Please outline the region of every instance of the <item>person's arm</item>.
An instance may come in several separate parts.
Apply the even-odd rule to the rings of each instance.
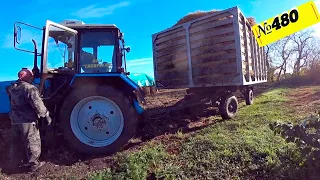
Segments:
[[[40,94],[37,88],[35,87],[28,89],[28,98],[29,102],[35,111],[39,118],[41,117],[45,117],[49,116],[49,112],[45,106],[40,96]]]

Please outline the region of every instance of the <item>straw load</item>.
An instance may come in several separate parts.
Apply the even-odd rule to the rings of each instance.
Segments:
[[[251,17],[247,17],[247,19],[251,26],[257,25],[256,24],[255,18]]]
[[[179,25],[196,19],[204,16],[209,15],[216,12],[219,12],[219,10],[211,10],[209,11],[198,11],[190,13],[183,17],[174,25],[173,26]],[[251,17],[247,17],[247,19],[251,26],[255,25],[256,23],[255,18]],[[222,18],[219,20],[223,20],[227,18]],[[231,19],[231,16],[230,17]]]
[[[208,11],[200,11],[192,12],[181,18],[177,23],[173,25],[173,27],[181,24],[189,22],[202,17],[212,14],[216,12],[219,12],[219,10],[212,10]],[[250,25],[253,26],[256,24],[255,18],[251,17],[248,17],[246,18]],[[248,62],[242,62],[244,63],[243,72],[245,76],[245,77],[248,81],[248,77],[247,75],[248,69],[246,69],[247,63]],[[255,79],[254,74],[254,73],[251,69],[249,73],[253,81]],[[227,19],[232,18],[232,15],[225,17],[219,19],[220,21],[223,20]]]

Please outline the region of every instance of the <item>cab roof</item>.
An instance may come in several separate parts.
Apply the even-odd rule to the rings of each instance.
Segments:
[[[68,25],[63,25],[70,28],[80,29],[84,29],[99,28],[117,29],[119,28],[116,25],[112,24],[66,24]]]
[[[65,20],[59,23],[60,24],[70,28],[80,29],[84,29],[99,28],[117,29],[119,28],[114,24],[86,24],[82,21],[76,20]]]

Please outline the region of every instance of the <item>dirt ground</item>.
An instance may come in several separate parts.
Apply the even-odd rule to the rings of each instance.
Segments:
[[[175,133],[178,131],[182,131],[185,133],[192,133],[211,124],[216,122],[220,118],[217,114],[216,110],[210,110],[204,115],[199,116],[184,110],[177,113],[168,112],[168,108],[183,98],[186,93],[184,89],[180,90],[161,90],[158,94],[147,97],[148,105],[146,106],[147,112],[144,119],[140,121],[136,137],[126,146],[123,149],[123,151],[129,151],[138,148],[147,141],[170,141],[166,135],[171,133]],[[63,136],[59,134],[54,138],[48,138],[49,145],[46,145],[43,149],[41,159],[47,162],[41,169],[34,173],[16,172],[12,174],[7,174],[6,172],[2,171],[0,175],[0,179],[69,179],[74,177],[81,178],[85,178],[88,174],[90,172],[112,166],[113,160],[112,156],[96,157],[98,156],[90,156],[77,153],[68,147],[68,143],[64,141]],[[8,157],[10,130],[10,125],[9,121],[2,121],[0,124],[0,168],[6,167],[8,161]],[[302,91],[292,92],[291,96],[295,96],[295,98],[301,98],[306,104],[310,101],[315,101],[319,99],[320,94],[316,93],[315,97],[306,98],[308,90],[305,92]],[[256,96],[268,89],[270,85],[264,85],[259,87],[254,91]],[[298,100],[296,105],[300,104]]]
[[[317,110],[320,110],[320,88],[317,86],[307,86],[303,88],[299,88],[295,89],[288,94],[287,96],[291,99],[290,103],[290,107],[295,109],[295,111],[297,111],[303,114],[308,114],[313,113]]]

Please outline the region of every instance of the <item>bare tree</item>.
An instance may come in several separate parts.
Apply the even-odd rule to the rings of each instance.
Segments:
[[[293,73],[297,75],[301,74],[300,73],[301,68],[306,67],[309,58],[310,59],[312,56],[313,51],[314,53],[316,47],[315,46],[315,38],[313,35],[313,31],[308,29],[306,30],[300,31],[290,36],[290,40],[292,41],[293,50],[295,55],[295,58],[293,64]]]
[[[268,69],[271,67],[272,61],[272,57],[271,55],[275,50],[277,46],[277,43],[273,43],[271,44],[266,46],[266,53],[265,51],[266,55],[266,65]]]
[[[270,71],[278,70],[277,81],[279,81],[283,73],[286,78],[286,74],[288,70],[292,69],[295,75],[300,75],[301,71],[309,69],[316,67],[317,69],[320,62],[320,38],[315,36],[312,30],[308,29],[306,30],[300,31],[284,38],[272,44],[267,46],[266,50],[266,54],[268,59],[268,66]]]
[[[273,64],[273,59],[274,59],[273,55],[277,47],[277,43],[274,43],[267,45],[265,49],[266,57],[266,64],[268,76],[268,79],[272,81],[273,83],[274,77],[274,73],[276,69]]]
[[[320,41],[319,37],[314,37],[314,38],[311,44],[310,53],[308,56],[306,64],[306,68],[309,69],[315,68],[314,67],[320,60]]]
[[[276,69],[279,69],[279,72],[277,77],[277,81],[279,81],[282,73],[283,73],[285,77],[286,75],[288,64],[288,63],[294,52],[294,50],[290,42],[291,42],[292,35],[290,35],[274,43],[273,48],[274,46],[274,51],[272,54],[273,64],[274,64]]]

